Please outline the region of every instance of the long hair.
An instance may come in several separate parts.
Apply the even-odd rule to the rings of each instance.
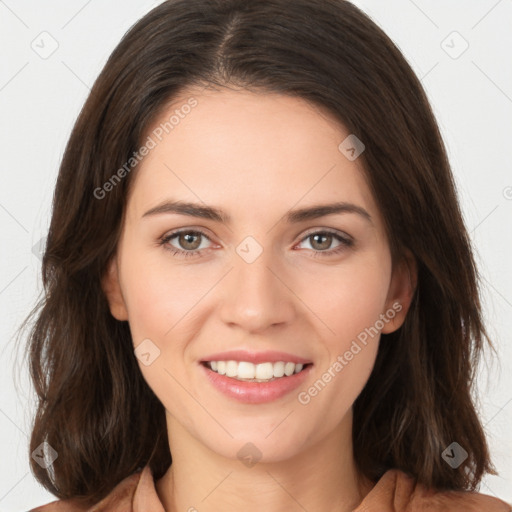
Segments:
[[[367,181],[383,217],[394,263],[410,250],[417,262],[418,278],[414,297],[402,328],[382,337],[373,373],[354,405],[353,441],[356,462],[361,473],[375,482],[387,469],[397,468],[415,477],[419,483],[441,489],[475,489],[485,472],[494,474],[483,429],[475,409],[473,390],[476,366],[485,341],[491,344],[483,324],[477,270],[442,138],[422,85],[394,43],[366,14],[345,0],[168,0],[147,14],[127,32],[106,63],[76,121],[62,159],[54,195],[51,223],[42,262],[43,298],[28,318],[33,319],[27,347],[31,377],[38,400],[30,441],[30,453],[45,441],[59,454],[49,471],[30,458],[31,469],[39,482],[59,499],[78,498],[91,505],[104,497],[123,479],[149,463],[156,479],[163,475],[172,462],[167,436],[164,408],[142,377],[135,357],[128,324],[113,319],[100,283],[108,263],[116,251],[130,184],[137,169],[128,172],[126,166],[144,141],[148,128],[174,97],[193,86],[230,86],[297,97],[331,113],[366,145],[361,157]],[[469,453],[465,465],[453,470],[440,455],[455,440]]]

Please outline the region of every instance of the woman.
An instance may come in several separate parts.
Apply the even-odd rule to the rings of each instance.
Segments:
[[[46,294],[30,337],[31,375],[40,400],[30,444],[35,477],[60,500],[34,510],[120,511],[306,510],[367,511],[462,510],[510,511],[507,503],[475,492],[485,472],[496,475],[471,394],[477,360],[488,338],[481,314],[475,265],[440,132],[419,81],[391,40],[360,10],[343,0],[170,0],[150,12],[125,35],[98,78],[72,132],[60,169],[43,267]]]

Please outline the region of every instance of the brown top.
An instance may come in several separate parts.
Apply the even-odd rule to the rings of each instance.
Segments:
[[[512,512],[512,506],[497,498],[478,493],[453,491],[443,492],[428,491],[424,486],[418,484],[404,473],[398,470],[389,470],[381,478],[360,504],[353,512]],[[155,488],[155,483],[150,469],[147,465],[143,470],[126,478],[115,487],[110,494],[93,507],[88,509],[74,505],[72,500],[62,501],[55,501],[34,509],[28,512],[165,512]]]

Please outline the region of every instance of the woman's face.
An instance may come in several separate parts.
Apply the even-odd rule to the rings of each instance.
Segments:
[[[298,98],[242,91],[224,90],[184,94],[153,125],[145,142],[150,150],[136,169],[116,257],[103,283],[115,318],[128,320],[143,377],[166,408],[169,429],[184,432],[218,454],[234,459],[247,442],[266,461],[284,460],[320,442],[351,421],[351,407],[372,372],[381,333],[395,331],[402,323],[412,294],[409,273],[404,266],[396,267],[394,273],[383,221],[363,176],[361,160],[351,148],[350,133],[330,116]],[[268,382],[247,382],[251,375]]]

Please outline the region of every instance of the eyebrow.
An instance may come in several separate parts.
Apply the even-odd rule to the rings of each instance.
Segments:
[[[231,218],[227,213],[218,208],[197,203],[167,200],[147,211],[143,214],[143,218],[161,214],[177,214],[184,215],[211,220],[225,224],[230,224]],[[337,214],[350,213],[359,215],[371,224],[373,224],[371,215],[362,207],[348,202],[337,202],[335,203],[323,204],[292,210],[284,215],[285,221],[289,223],[297,223],[318,218],[329,215]]]

